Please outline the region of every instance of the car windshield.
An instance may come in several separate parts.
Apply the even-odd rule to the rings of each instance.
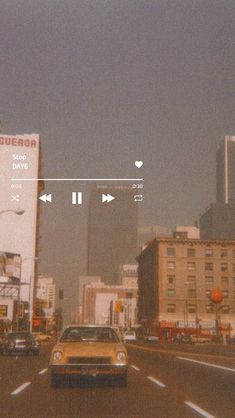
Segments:
[[[67,328],[62,335],[60,341],[65,342],[119,342],[119,339],[117,335],[114,330],[110,328],[92,327],[70,327],[72,328]]]
[[[32,335],[28,333],[24,333],[23,332],[19,333],[12,333],[8,335],[9,338],[14,339],[31,339],[32,337]]]

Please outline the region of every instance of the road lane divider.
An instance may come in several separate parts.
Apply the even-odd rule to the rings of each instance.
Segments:
[[[167,386],[155,378],[151,376],[147,376],[148,379],[152,382],[158,385],[158,386],[164,388],[162,387],[166,387]]]
[[[206,411],[195,404],[189,401],[185,401],[184,403],[192,409],[201,415],[202,417],[207,418],[215,418],[215,416],[210,414]]]
[[[31,383],[32,382],[26,382],[20,386],[11,393],[11,395],[16,395],[18,394],[28,387]]]
[[[140,368],[136,367],[138,366],[132,365],[131,366],[132,368],[137,371],[140,371]]]
[[[235,373],[235,369],[224,366],[219,365],[212,363],[205,362],[197,360],[192,359],[185,357],[178,356],[177,359],[188,361],[194,363],[202,365],[209,367],[211,367],[228,371]]]
[[[47,372],[48,370],[48,368],[44,368],[46,369],[43,369],[37,373],[40,375],[41,375]]]

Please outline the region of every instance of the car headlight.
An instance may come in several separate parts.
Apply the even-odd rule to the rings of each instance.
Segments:
[[[53,354],[53,360],[57,360],[55,361],[61,360],[62,356],[62,352],[60,351],[55,351]]]
[[[117,352],[117,356],[116,354],[117,360],[121,361],[125,361],[126,359],[126,353],[123,351],[119,351],[121,352]]]

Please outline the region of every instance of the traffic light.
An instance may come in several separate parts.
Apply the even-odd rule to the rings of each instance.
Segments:
[[[116,301],[115,304],[115,312],[119,313],[123,312],[124,309],[122,301]]]
[[[20,319],[24,318],[24,303],[22,302],[20,302],[18,309],[18,316]]]

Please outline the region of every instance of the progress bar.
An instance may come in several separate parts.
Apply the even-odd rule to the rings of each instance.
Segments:
[[[71,178],[12,178],[11,181],[56,181],[77,181],[82,182],[87,181],[85,182],[92,181],[120,181],[124,182],[125,181],[129,182],[130,181],[143,181],[143,178],[122,178],[124,179],[116,178]]]

